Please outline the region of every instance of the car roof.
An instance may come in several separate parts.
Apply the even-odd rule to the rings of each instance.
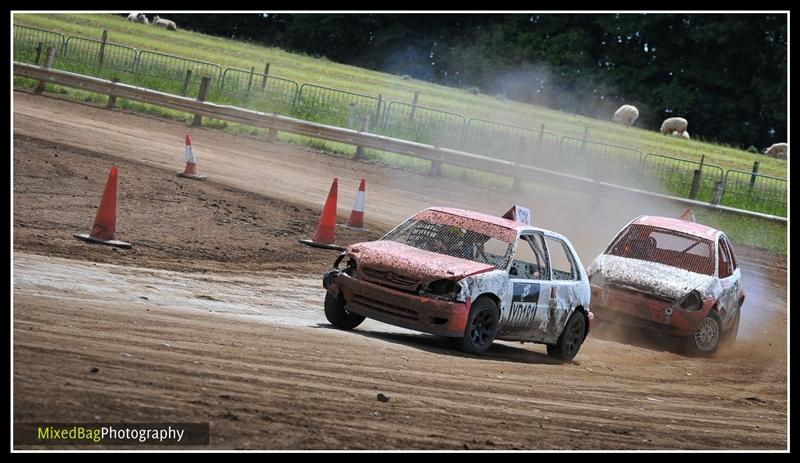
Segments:
[[[638,224],[673,230],[714,241],[716,240],[721,231],[705,225],[693,222],[675,218],[656,216],[640,216],[634,220],[631,224]]]
[[[489,214],[455,208],[441,207],[430,207],[425,210],[449,214],[491,224],[512,230],[519,231],[531,229],[535,229],[535,227],[516,221]]]
[[[459,217],[478,222],[488,224],[485,233],[491,236],[493,234],[489,231],[493,228],[503,230],[504,239],[510,241],[523,232],[535,231],[541,233],[568,241],[566,237],[550,230],[537,227],[514,220],[507,219],[499,216],[461,209],[444,207],[430,207],[416,214],[415,216],[422,214],[445,214],[455,217]]]

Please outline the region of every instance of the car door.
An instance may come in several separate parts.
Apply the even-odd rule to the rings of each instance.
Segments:
[[[723,326],[727,328],[732,322],[739,308],[738,306],[739,296],[741,292],[741,272],[737,265],[728,241],[724,235],[720,235],[717,242],[718,261],[718,274],[721,293],[717,302],[717,308],[723,322]]]
[[[522,233],[516,243],[515,253],[509,272],[509,290],[506,294],[498,330],[498,338],[513,340],[523,340],[538,341],[541,337],[542,330],[541,323],[546,320],[541,313],[547,313],[547,308],[550,304],[551,287],[550,282],[550,271],[542,233],[530,231]]]
[[[542,318],[546,317],[542,335],[544,342],[553,343],[557,341],[566,324],[571,313],[581,302],[580,298],[582,281],[580,266],[567,243],[560,237],[545,234],[545,241],[549,264],[551,271],[551,299],[546,311],[542,310]]]

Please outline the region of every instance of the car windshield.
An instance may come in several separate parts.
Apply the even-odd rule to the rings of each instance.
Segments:
[[[711,241],[697,236],[663,228],[637,224],[633,224],[623,231],[607,250],[607,254],[659,263],[706,275],[713,275],[714,267],[714,246]]]
[[[401,224],[381,239],[397,242],[423,250],[492,265],[497,269],[503,269],[507,268],[512,251],[512,243],[508,242],[457,226],[449,225],[411,218]]]

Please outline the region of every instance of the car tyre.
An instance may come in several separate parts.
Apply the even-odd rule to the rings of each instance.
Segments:
[[[712,355],[719,349],[723,335],[721,319],[717,313],[712,310],[703,320],[697,331],[686,339],[686,345],[688,353],[693,356],[698,356],[707,357]]]
[[[575,310],[569,320],[555,345],[547,345],[547,351],[548,355],[564,362],[572,360],[578,353],[585,337],[586,329],[586,320],[582,312]]]
[[[334,296],[331,292],[327,292],[324,305],[325,316],[329,322],[338,328],[345,330],[352,330],[363,322],[366,317],[348,312],[345,308],[345,302],[343,297]]]
[[[484,353],[488,350],[492,343],[496,334],[499,321],[499,310],[496,303],[491,299],[487,297],[480,297],[472,303],[468,317],[464,334],[460,340],[460,349],[468,353],[480,355]]]

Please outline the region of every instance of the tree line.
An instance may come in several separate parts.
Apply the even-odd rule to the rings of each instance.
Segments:
[[[609,119],[619,104],[636,105],[641,115],[635,126],[657,130],[665,117],[680,116],[689,119],[692,136],[745,148],[753,145],[760,148],[787,139],[787,18],[782,14],[178,14],[171,16],[181,27],[209,34],[264,44],[357,66],[415,78],[592,117]]]

